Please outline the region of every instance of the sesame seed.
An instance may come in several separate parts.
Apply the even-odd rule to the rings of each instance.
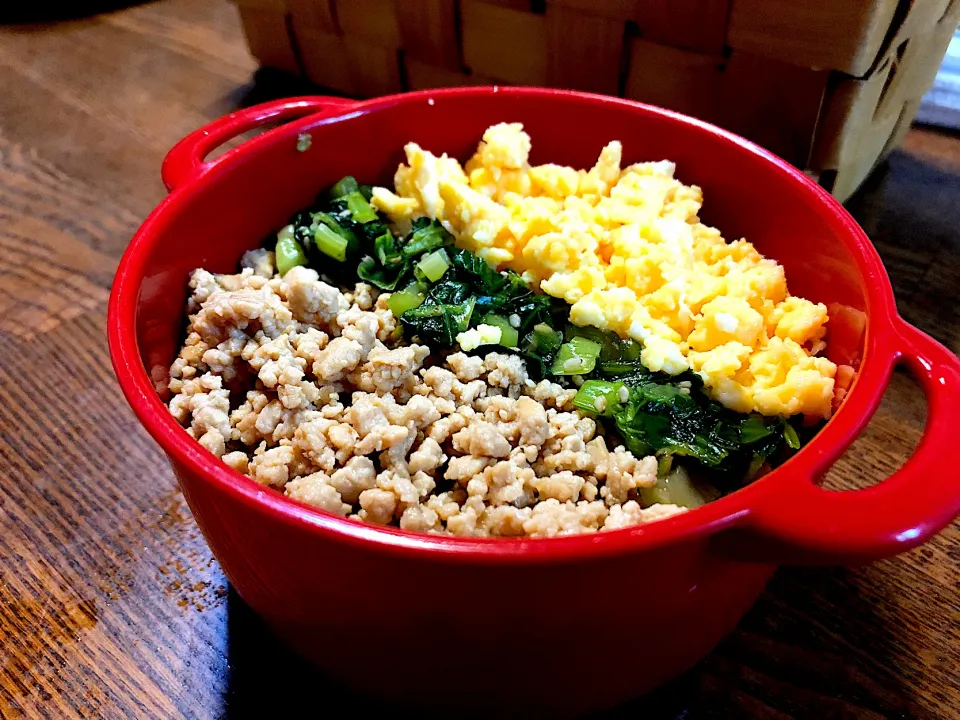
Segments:
[[[622,402],[627,402],[629,398],[629,391],[626,386],[621,386],[618,391],[618,399]]]
[[[597,411],[601,413],[606,410],[606,401],[604,397],[598,395],[595,399],[593,404]]]
[[[521,320],[518,314],[514,313],[509,316],[508,320],[510,324],[513,328],[520,328]]]

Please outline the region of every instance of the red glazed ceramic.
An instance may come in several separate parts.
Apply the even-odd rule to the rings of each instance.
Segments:
[[[927,540],[960,513],[955,431],[960,424],[960,365],[956,356],[899,317],[886,273],[867,236],[837,202],[795,168],[737,136],[684,116],[621,99],[534,88],[471,88],[420,92],[360,102],[318,97],[285,100],[238,111],[184,138],[163,162],[163,179],[171,192],[132,239],[114,281],[109,310],[109,345],[120,386],[138,417],[169,457],[190,507],[232,585],[277,632],[330,673],[354,686],[456,713],[494,709],[494,715],[573,714],[616,704],[650,689],[692,666],[735,626],[779,563],[860,563],[902,552]],[[154,386],[173,360],[182,338],[187,275],[195,267],[232,273],[243,251],[256,246],[326,186],[348,173],[365,182],[390,182],[408,140],[465,160],[486,127],[501,121],[521,121],[534,140],[533,161],[589,167],[608,140],[623,140],[625,163],[666,158],[676,162],[680,179],[704,188],[704,220],[731,238],[744,236],[785,266],[791,292],[820,302],[844,304],[867,313],[858,376],[840,409],[816,438],[783,466],[741,491],[691,512],[639,527],[587,536],[528,540],[469,539],[422,535],[357,523],[296,503],[229,469],[189,437],[167,411]],[[851,493],[819,489],[817,481],[869,421],[897,364],[907,365],[928,398],[928,420],[922,442],[903,468],[873,487]],[[204,156],[228,139],[277,120],[291,121],[206,162]]]

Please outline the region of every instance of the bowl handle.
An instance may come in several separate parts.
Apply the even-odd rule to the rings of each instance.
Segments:
[[[189,134],[175,145],[164,159],[161,170],[162,181],[170,192],[209,171],[221,158],[205,162],[205,157],[220,145],[244,133],[271,123],[291,120],[319,113],[335,115],[356,105],[356,101],[342,98],[319,96],[309,96],[277,100],[242,109],[218,119]]]
[[[885,358],[887,375],[897,363],[906,365],[921,385],[928,403],[927,420],[919,446],[905,464],[888,479],[866,489],[839,492],[818,487],[809,477],[796,473],[785,477],[786,486],[777,485],[776,490],[764,495],[738,528],[747,534],[735,531],[738,555],[746,554],[780,563],[851,565],[887,557],[919,545],[947,526],[960,512],[960,361],[955,354],[921,331],[895,316],[890,347]]]

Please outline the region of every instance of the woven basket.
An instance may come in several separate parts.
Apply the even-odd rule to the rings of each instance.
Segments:
[[[846,199],[907,130],[934,76],[960,18],[960,0],[409,0],[237,0],[250,51],[262,64],[301,74],[320,85],[350,96],[367,97],[415,89],[474,84],[540,85],[578,89],[628,97],[700,117],[752,139],[813,175],[838,198]]]

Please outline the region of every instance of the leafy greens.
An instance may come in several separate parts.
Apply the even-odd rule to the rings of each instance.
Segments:
[[[737,413],[726,408],[704,392],[702,379],[692,371],[673,376],[649,371],[637,361],[625,361],[621,358],[602,363],[596,375],[603,379],[585,383],[574,402],[582,409],[594,412],[611,419],[628,449],[639,456],[654,454],[660,457],[685,457],[717,473],[720,482],[732,482],[755,475],[762,465],[800,447],[798,431],[787,418]],[[601,394],[604,399],[599,408],[594,399]]]

